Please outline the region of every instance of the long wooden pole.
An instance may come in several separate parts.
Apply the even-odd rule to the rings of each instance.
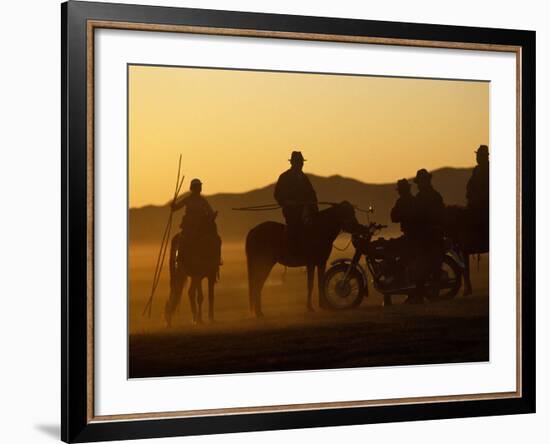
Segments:
[[[167,249],[170,242],[170,234],[172,222],[173,210],[173,205],[177,200],[183,184],[185,176],[181,176],[181,165],[182,155],[180,154],[179,158],[177,178],[172,204],[170,207],[170,211],[161,242],[161,245],[157,259],[150,295],[142,314],[148,313],[149,318],[151,316],[152,308],[152,303],[155,292],[159,282],[164,261]]]

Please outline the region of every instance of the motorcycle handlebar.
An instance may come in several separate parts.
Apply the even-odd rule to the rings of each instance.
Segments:
[[[372,223],[367,226],[361,226],[363,227],[359,230],[355,233],[359,235],[363,234],[367,234],[370,232],[377,231],[383,229],[388,228],[388,226],[383,224],[380,224]]]
[[[383,224],[378,224],[374,223],[370,226],[376,230],[380,230],[383,229],[388,228],[388,226]]]

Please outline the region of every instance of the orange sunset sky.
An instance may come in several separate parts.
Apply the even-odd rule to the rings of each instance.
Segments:
[[[184,191],[193,177],[203,180],[203,192],[207,195],[222,192],[241,192],[271,184],[289,165],[288,160],[291,150],[301,150],[307,160],[303,171],[321,176],[340,175],[371,183],[393,182],[402,177],[411,177],[421,167],[431,170],[444,166],[470,167],[475,164],[474,150],[481,144],[489,144],[489,83],[483,82],[270,72],[146,66],[129,66],[129,203],[131,207],[166,203],[173,196],[179,153],[183,154],[182,171],[186,178]]]

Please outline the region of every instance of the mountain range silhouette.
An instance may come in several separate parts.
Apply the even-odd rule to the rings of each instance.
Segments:
[[[367,209],[371,204],[376,211],[370,215],[371,220],[390,226],[385,235],[399,231],[398,224],[392,224],[390,220],[390,211],[397,198],[396,184],[370,184],[337,175],[325,177],[308,174],[312,184],[316,191],[319,201],[339,202],[345,200],[361,208]],[[205,196],[215,210],[219,212],[217,220],[219,233],[224,241],[244,241],[249,230],[256,225],[267,220],[283,221],[280,210],[251,212],[245,211],[236,211],[231,208],[244,207],[274,203],[273,194],[274,182],[264,187],[241,193],[222,193]],[[169,212],[169,203],[159,206],[150,205],[138,208],[129,208],[129,242],[160,242]],[[432,181],[434,188],[440,192],[446,204],[465,205],[466,184],[471,174],[472,168],[454,168],[446,167],[432,171]],[[174,217],[173,233],[177,228],[183,212],[177,212]],[[358,212],[357,217],[361,223],[366,223],[366,215]],[[410,178],[414,194],[417,190]]]

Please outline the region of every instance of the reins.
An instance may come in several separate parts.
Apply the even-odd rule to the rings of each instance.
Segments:
[[[275,203],[270,204],[266,204],[254,206],[240,207],[236,208],[232,208],[232,210],[239,211],[269,211],[276,210],[282,208],[281,206]],[[323,201],[319,202],[304,202],[298,205],[327,205],[331,206],[338,205],[334,202]],[[339,251],[344,251],[348,249],[352,242],[351,236],[350,239],[344,248],[339,247],[333,243],[334,248]],[[354,205],[352,205],[355,210],[361,212],[369,214],[369,210],[366,210]]]
[[[266,204],[254,206],[240,207],[232,208],[232,210],[237,211],[269,211],[276,210],[282,208],[280,204],[274,203]],[[300,203],[297,205],[324,205],[333,206],[338,204],[334,202],[323,201],[319,202],[306,202]],[[364,209],[354,205],[352,205],[355,210],[361,212],[365,213],[369,213],[369,209]]]

